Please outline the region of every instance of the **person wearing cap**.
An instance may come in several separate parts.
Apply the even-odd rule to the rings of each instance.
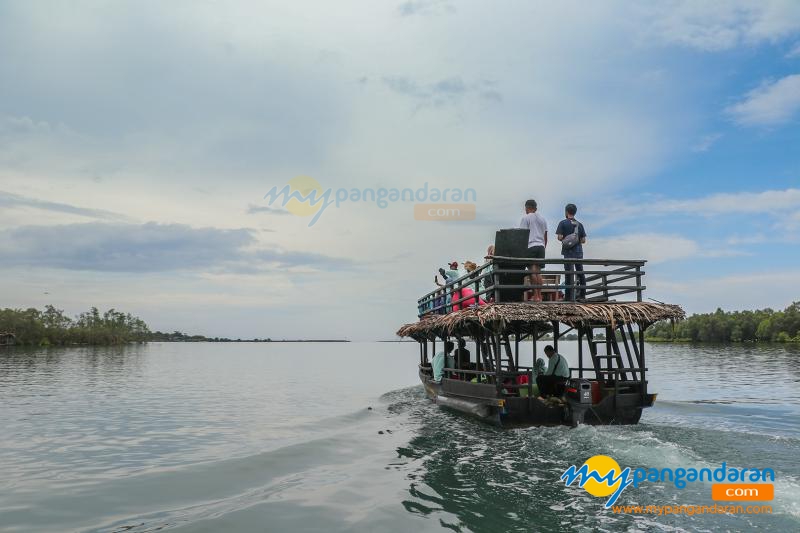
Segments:
[[[547,345],[544,350],[548,360],[548,365],[546,370],[541,374],[536,377],[536,383],[542,396],[546,397],[558,394],[559,386],[566,382],[571,373],[568,362],[565,357],[555,351],[552,345]]]
[[[449,271],[439,267],[438,272],[444,280],[446,284],[441,284],[435,275],[434,281],[438,287],[445,288],[446,310],[448,313],[453,310],[450,306],[451,301],[453,300],[451,287],[455,280],[462,275],[458,268],[458,261],[453,261],[448,263]]]

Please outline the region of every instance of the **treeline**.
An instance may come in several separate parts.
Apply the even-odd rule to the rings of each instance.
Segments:
[[[800,342],[800,302],[794,302],[783,311],[765,310],[726,312],[720,309],[713,313],[692,315],[683,321],[673,324],[668,321],[656,323],[646,331],[646,339],[656,341],[699,342]]]
[[[101,314],[95,306],[74,318],[65,315],[63,311],[49,304],[43,312],[34,308],[24,309],[0,309],[0,333],[12,333],[15,337],[14,342],[18,345],[34,345],[39,346],[81,344],[96,345],[110,345],[134,342],[147,342],[150,332],[145,322],[137,317],[111,309]]]
[[[191,335],[178,331],[170,333],[157,331],[149,334],[148,340],[158,342],[272,342],[271,338],[261,339],[240,339],[242,338],[233,339],[225,337],[208,337],[201,335]]]

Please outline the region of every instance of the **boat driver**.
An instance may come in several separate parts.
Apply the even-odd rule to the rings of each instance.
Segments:
[[[569,365],[565,357],[555,351],[552,345],[548,345],[543,349],[548,358],[548,364],[547,368],[543,374],[537,376],[536,380],[541,396],[546,397],[559,394],[564,384],[570,376],[570,372]]]

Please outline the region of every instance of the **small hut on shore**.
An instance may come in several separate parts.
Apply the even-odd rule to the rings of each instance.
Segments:
[[[10,346],[15,344],[16,337],[13,333],[7,332],[0,332],[0,346]]]

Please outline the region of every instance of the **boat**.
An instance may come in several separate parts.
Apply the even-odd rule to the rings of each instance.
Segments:
[[[644,260],[594,259],[536,259],[541,267],[541,278],[530,278],[531,259],[526,257],[527,230],[498,230],[494,253],[480,267],[417,299],[418,320],[400,327],[396,335],[419,342],[418,373],[427,397],[438,405],[471,415],[499,426],[609,425],[639,423],[643,409],[652,407],[657,395],[648,389],[644,335],[648,327],[661,320],[681,320],[686,315],[679,305],[644,300]],[[577,340],[577,366],[570,368],[570,377],[553,397],[543,398],[536,393],[536,362],[543,343],[551,344],[556,351],[565,338]],[[435,382],[431,364],[434,355],[447,341],[473,348],[468,359],[454,353],[440,380]],[[583,266],[584,282],[570,271],[578,264]],[[531,365],[521,364],[520,354],[530,349]],[[543,301],[533,301],[528,298],[538,288]],[[564,300],[566,293],[578,298]]]

